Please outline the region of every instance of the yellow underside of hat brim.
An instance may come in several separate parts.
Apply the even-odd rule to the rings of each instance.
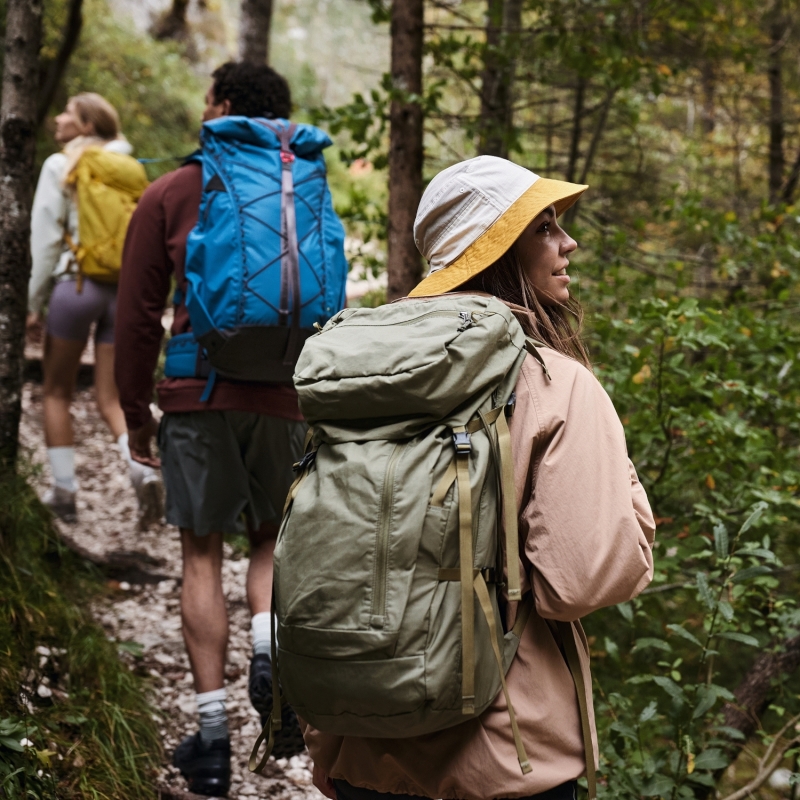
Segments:
[[[494,263],[507,251],[533,219],[552,204],[559,216],[575,203],[588,186],[544,178],[540,178],[525,192],[474,242],[451,264],[425,278],[409,293],[410,297],[437,295],[447,293],[470,279]]]

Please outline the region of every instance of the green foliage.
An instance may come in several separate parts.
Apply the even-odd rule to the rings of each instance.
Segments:
[[[134,32],[110,13],[106,0],[84,0],[84,26],[79,44],[69,64],[62,91],[51,112],[58,114],[69,96],[85,91],[99,92],[118,109],[124,133],[134,147],[134,156],[142,158],[160,158],[186,155],[196,149],[205,85],[192,70],[178,44],[157,41]],[[177,162],[146,165],[151,179],[175,167]],[[58,16],[47,20],[45,41],[54,40],[58,28]],[[40,144],[40,157],[44,157],[58,148],[48,134]]]
[[[0,643],[0,794],[10,798],[148,798],[152,796],[152,781],[160,760],[160,740],[151,709],[144,696],[142,683],[120,662],[115,646],[92,619],[87,604],[99,592],[99,584],[86,566],[60,543],[52,529],[49,515],[26,484],[23,476],[4,478],[0,489]]]

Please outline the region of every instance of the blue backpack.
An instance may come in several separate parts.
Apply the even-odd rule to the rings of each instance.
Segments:
[[[267,119],[227,116],[203,124],[200,153],[194,157],[202,163],[203,191],[197,224],[187,238],[185,270],[188,285],[185,300],[193,331],[173,337],[168,343],[165,373],[168,377],[210,377],[202,399],[209,397],[216,374],[230,379],[291,384],[294,367],[305,340],[345,305],[345,286],[348,268],[344,253],[344,229],[333,209],[322,150],[332,144],[326,133],[312,126]],[[184,299],[176,292],[175,303]]]

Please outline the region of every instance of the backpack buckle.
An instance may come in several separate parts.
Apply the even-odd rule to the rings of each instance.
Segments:
[[[312,450],[307,453],[297,462],[293,464],[292,468],[294,472],[300,472],[306,469],[316,458],[316,450]]]
[[[470,454],[472,450],[469,431],[463,430],[461,431],[454,431],[452,436],[455,449],[458,454]]]
[[[295,159],[295,154],[290,151],[281,150],[280,154],[280,158],[283,164],[291,164]]]
[[[516,393],[512,392],[510,397],[505,407],[504,412],[506,417],[508,418],[512,417],[515,409],[516,401]]]

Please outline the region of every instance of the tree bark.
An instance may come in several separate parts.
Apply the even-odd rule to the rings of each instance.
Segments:
[[[782,0],[776,0],[770,31],[771,44],[768,61],[768,74],[770,98],[769,129],[769,203],[778,203],[783,182],[784,162],[783,144],[784,132],[782,84],[782,54],[784,33],[782,11]]]
[[[391,12],[391,71],[393,91],[390,114],[388,237],[387,271],[388,275],[387,299],[391,301],[408,294],[421,279],[422,263],[413,238],[413,225],[422,192],[423,142],[423,115],[419,101],[408,102],[407,94],[422,96],[422,65],[424,0],[393,0]]]
[[[791,205],[794,201],[795,194],[800,178],[800,152],[799,150],[783,189],[783,200],[787,205]]]
[[[38,55],[41,42],[42,0],[7,0],[6,10],[5,50],[0,111],[0,250],[0,469],[13,469],[17,457],[21,399],[27,290],[30,273],[30,210],[34,180],[34,162],[39,74]]]
[[[716,78],[714,68],[714,63],[709,58],[703,63],[701,77],[703,97],[703,106],[701,114],[702,120],[702,126],[704,134],[709,135],[714,131],[716,123],[716,107],[715,100]]]
[[[481,113],[479,127],[479,153],[507,158],[513,127],[514,78],[519,41],[521,32],[522,0],[488,0],[487,9],[486,43],[481,94]]]
[[[763,653],[757,657],[750,669],[734,692],[736,703],[726,703],[723,709],[725,725],[741,732],[745,742],[755,731],[759,724],[760,717],[766,708],[773,694],[775,683],[783,675],[790,675],[800,667],[800,635],[785,642],[783,648],[777,653]]]
[[[584,108],[584,102],[586,82],[584,78],[579,76],[575,92],[573,125],[570,145],[569,158],[565,175],[565,180],[569,182],[574,181],[580,149],[580,145],[582,130],[582,120]]]
[[[188,29],[186,16],[189,4],[189,0],[173,0],[170,10],[163,15],[152,30],[153,37],[159,40],[172,39],[179,40],[183,40],[187,38]]]
[[[54,99],[71,56],[79,40],[83,22],[82,10],[83,0],[70,0],[67,18],[62,35],[60,47],[54,59],[40,68],[40,84],[37,114],[37,126],[41,126]]]
[[[242,0],[241,8],[239,46],[240,60],[248,62],[262,64],[268,63],[269,57],[269,41],[273,4],[272,0]]]

